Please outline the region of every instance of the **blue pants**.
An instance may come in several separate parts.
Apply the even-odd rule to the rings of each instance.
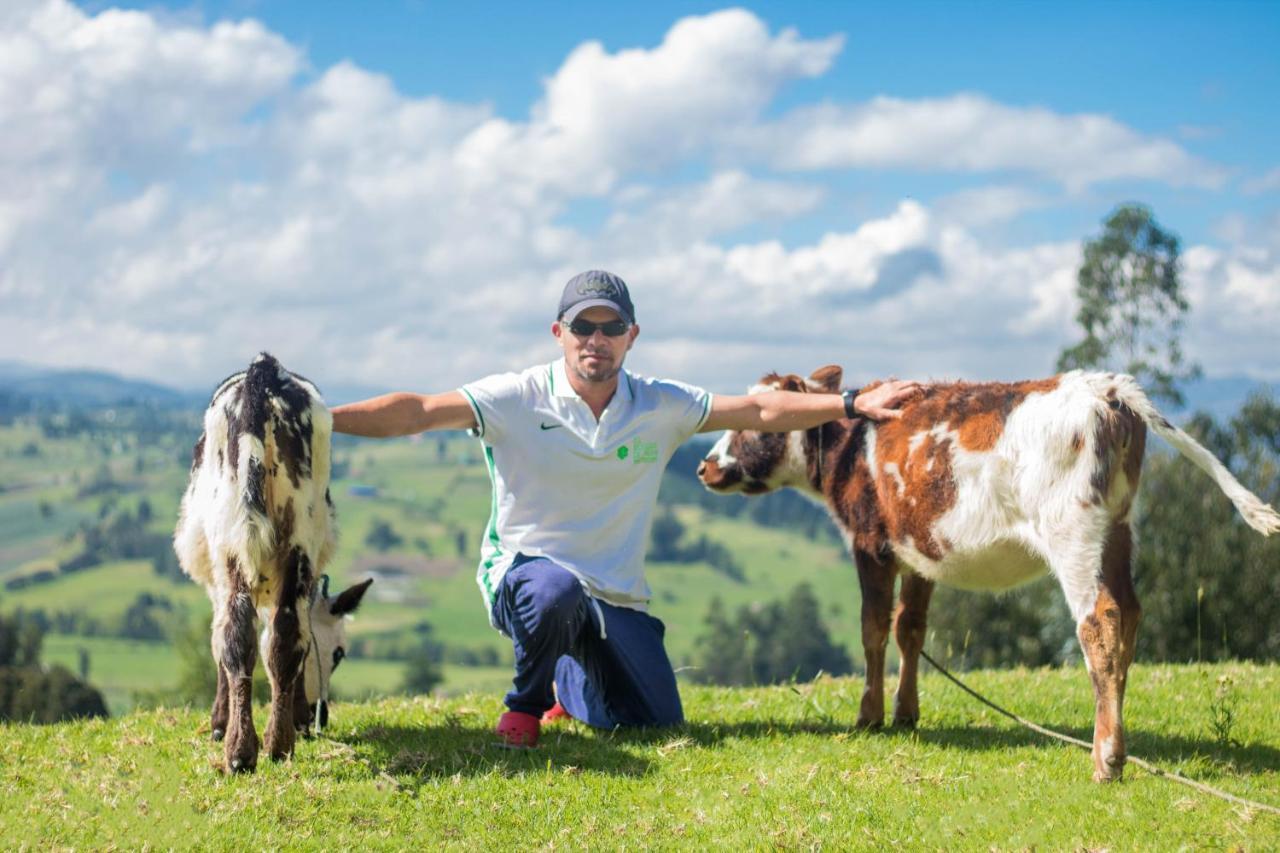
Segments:
[[[684,720],[673,669],[663,646],[663,622],[640,611],[591,600],[575,575],[546,558],[517,559],[517,564],[504,575],[493,604],[494,623],[513,640],[516,673],[504,703],[511,710],[539,716],[554,704],[553,681],[561,704],[571,716],[595,727],[676,725]],[[601,612],[607,638],[601,638]]]

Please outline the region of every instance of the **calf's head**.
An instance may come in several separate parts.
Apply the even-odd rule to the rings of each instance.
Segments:
[[[373,580],[372,578],[353,585],[335,596],[329,596],[329,575],[323,575],[318,588],[313,591],[310,609],[310,636],[303,636],[302,641],[308,648],[303,664],[303,678],[306,712],[302,714],[301,701],[295,700],[295,727],[302,729],[314,724],[319,732],[328,725],[328,705],[332,673],[346,656],[347,642],[344,618],[356,611]],[[264,660],[270,640],[270,626],[263,630],[260,642]]]
[[[808,474],[809,455],[816,451],[807,447],[804,432],[767,432],[752,430],[730,430],[725,432],[704,458],[697,471],[698,477],[709,490],[722,493],[761,494],[789,486],[810,489]],[[749,394],[777,391],[836,393],[839,389],[843,370],[839,366],[830,365],[818,369],[806,379],[793,375],[768,374],[748,390]]]

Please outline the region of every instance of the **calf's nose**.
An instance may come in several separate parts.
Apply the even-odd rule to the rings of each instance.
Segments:
[[[708,466],[706,460],[700,461],[700,463],[696,471],[696,474],[700,479],[704,477]]]

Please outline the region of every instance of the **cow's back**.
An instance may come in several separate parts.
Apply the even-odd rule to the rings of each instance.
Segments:
[[[204,430],[195,448],[189,486],[183,498],[175,545],[183,570],[210,589],[222,584],[213,567],[219,564],[233,566],[244,578],[256,601],[269,593],[282,559],[294,547],[301,547],[317,570],[328,560],[333,546],[332,506],[328,496],[332,417],[313,384],[283,369],[275,359],[264,353],[244,372],[229,377],[217,388],[205,413]]]
[[[1145,434],[1141,419],[1117,400],[1116,388],[1131,378],[1109,374],[1072,372],[1048,379],[1014,383],[959,383],[930,385],[920,399],[905,405],[902,417],[868,429],[864,449],[889,545],[903,562],[932,580],[964,588],[1001,590],[1045,573],[1050,544],[1061,525],[1080,524],[1083,516],[1125,518],[1137,486]]]

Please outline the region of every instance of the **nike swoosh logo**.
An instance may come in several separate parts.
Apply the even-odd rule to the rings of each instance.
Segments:
[[[551,424],[541,423],[540,428],[544,431],[559,428],[563,426],[562,424]]]

